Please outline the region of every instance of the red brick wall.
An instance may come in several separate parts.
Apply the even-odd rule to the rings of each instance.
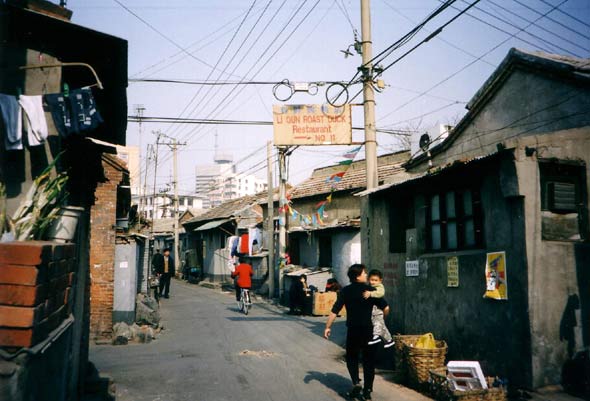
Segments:
[[[98,185],[95,192],[95,205],[91,208],[90,221],[90,339],[110,337],[112,333],[112,326],[115,244],[116,235],[114,227],[116,223],[117,186],[122,180],[124,167],[113,156],[103,155],[102,163],[107,181]]]
[[[58,327],[72,312],[73,300],[72,286],[75,278],[75,244],[60,244],[44,241],[17,242],[0,243],[0,347],[30,347],[45,339],[49,333]]]

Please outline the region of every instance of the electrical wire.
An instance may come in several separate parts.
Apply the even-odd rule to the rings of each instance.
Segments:
[[[459,69],[442,80],[438,82],[426,90],[397,107],[389,113],[380,118],[378,121],[382,120],[423,96],[436,88],[459,74],[481,59],[497,49],[498,48],[503,45],[511,39],[516,37],[514,36],[519,32],[514,32],[516,33],[509,34],[508,38],[502,41],[487,51],[476,59],[468,63],[464,66]],[[548,11],[536,19],[535,22],[539,20],[559,6],[559,4],[552,9]],[[521,31],[529,27],[525,26],[526,27],[520,28]],[[560,5],[564,3],[562,2]]]
[[[229,26],[241,17],[243,13],[242,13],[232,19],[216,30],[208,34],[187,46],[187,50],[198,44],[202,45],[191,51],[195,52],[204,48],[212,44],[236,28],[232,27],[224,32],[217,38],[203,44],[203,41],[214,35],[225,28]],[[188,56],[183,51],[179,51],[169,56],[168,56],[149,66],[132,74],[131,77],[135,77],[148,71],[180,55],[184,55],[177,60],[171,62],[167,65],[162,67],[156,71],[151,72],[150,76],[169,67],[183,60]]]
[[[343,2],[341,6],[338,0],[334,1],[344,16],[347,20],[352,30],[355,37],[356,38],[358,34],[358,32],[353,23],[348,12],[344,3],[343,0],[339,0]]]
[[[439,36],[436,36],[436,39],[465,54],[473,58],[477,58],[477,56],[468,51],[461,47]],[[417,23],[400,11],[394,7],[386,0],[382,0],[383,3],[389,7],[395,12],[413,24]],[[485,60],[481,60],[495,69],[496,65]],[[434,32],[423,28],[426,32],[432,33]]]
[[[538,40],[543,43],[551,46],[564,52],[577,57],[581,57],[580,55],[567,49],[544,38],[530,32],[523,30],[522,32]],[[520,26],[513,23],[485,10],[480,7],[476,7],[477,10],[499,21],[516,29],[520,29]],[[536,22],[527,20],[524,17],[520,17],[529,22],[529,27],[536,24]],[[546,49],[542,49],[549,52],[552,51]],[[467,0],[462,0],[463,2],[467,3]]]
[[[564,11],[560,8],[558,6],[557,11],[558,11],[563,14],[576,21],[581,24],[585,25],[586,27],[590,28],[590,24],[589,24],[570,14]],[[545,4],[551,7],[554,6],[548,2],[544,0],[538,0]]]
[[[590,40],[590,36],[583,34],[580,32],[561,22],[550,17],[546,17],[548,20],[578,35]],[[513,1],[522,6],[536,13],[537,14],[541,14],[541,12],[518,0],[513,0]],[[550,10],[559,10],[559,7],[564,4],[567,0],[560,3],[556,6],[551,5],[552,9]]]
[[[582,46],[546,28],[539,24],[533,22],[532,24],[537,27],[537,28],[554,36],[565,42],[566,42],[587,52],[590,51],[590,49]],[[509,13],[510,14],[515,16],[529,23],[532,21],[507,8],[500,5],[492,0],[486,0],[491,4]],[[551,42],[546,42],[549,43]]]
[[[210,68],[214,67],[208,63],[200,58],[187,51],[187,50],[159,30],[154,26],[137,14],[130,9],[118,0],[113,0],[118,4],[124,9],[143,23],[163,38],[186,54],[200,63]],[[236,76],[238,78],[242,77]]]
[[[243,26],[254,7],[257,0],[253,0],[252,4],[251,4],[236,30],[218,58],[216,63],[214,67],[210,70],[206,79],[208,80],[221,62],[227,52]],[[179,114],[180,118],[191,105],[199,95],[204,87],[201,85],[195,94]],[[219,73],[217,80],[224,74],[226,70],[229,65],[233,61],[233,57]],[[198,102],[193,111],[189,112],[188,115],[191,115],[194,111],[201,103],[202,99],[204,99],[210,91],[212,89],[210,88],[206,95]],[[261,14],[264,14],[266,10],[272,1],[270,0],[266,7]],[[174,134],[175,130],[173,130],[169,133],[170,135]],[[247,38],[243,42],[242,40],[242,45]],[[241,44],[240,47],[241,50]]]

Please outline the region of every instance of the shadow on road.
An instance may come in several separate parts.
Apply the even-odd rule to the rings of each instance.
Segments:
[[[326,373],[315,371],[309,371],[304,378],[304,383],[308,384],[309,383],[314,380],[319,382],[328,388],[339,394],[349,389],[351,385],[350,379],[341,375],[333,373]]]

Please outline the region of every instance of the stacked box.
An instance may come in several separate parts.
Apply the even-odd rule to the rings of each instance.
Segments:
[[[333,305],[336,300],[337,296],[337,292],[317,292],[314,294],[313,305],[313,315],[324,316],[329,315],[331,311]],[[346,310],[344,306],[340,313],[340,316],[346,316]]]
[[[43,340],[71,314],[73,293],[72,288],[75,277],[74,268],[75,244],[60,244],[44,241],[5,242],[0,245],[0,347],[30,347]]]

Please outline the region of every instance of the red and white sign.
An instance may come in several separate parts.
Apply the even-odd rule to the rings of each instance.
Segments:
[[[285,145],[347,145],[352,143],[352,137],[351,109],[348,104],[341,107],[326,105],[273,105],[274,146]]]

